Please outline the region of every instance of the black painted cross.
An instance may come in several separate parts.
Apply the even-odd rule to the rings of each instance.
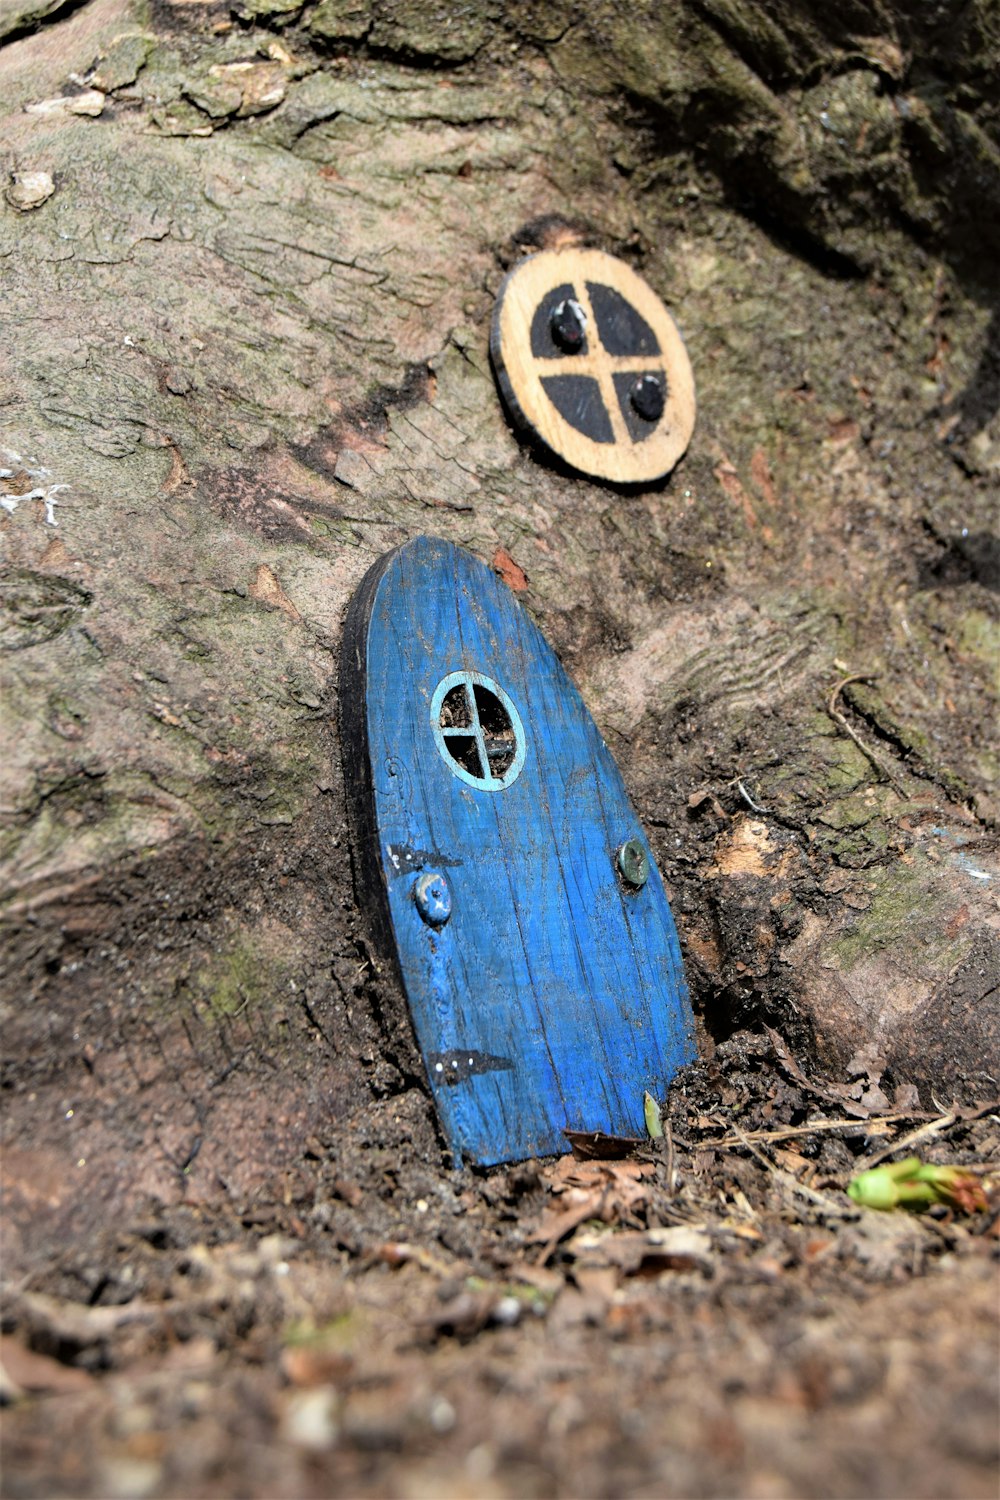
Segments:
[[[694,385],[690,362],[674,322],[651,288],[623,262],[595,250],[570,249],[540,253],[522,262],[507,278],[498,296],[490,347],[501,393],[515,421],[574,468],[592,476],[630,484],[656,481],[670,472],[690,441],[695,415]]]

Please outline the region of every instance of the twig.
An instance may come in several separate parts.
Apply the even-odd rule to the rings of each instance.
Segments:
[[[783,1127],[770,1131],[751,1131],[725,1137],[709,1144],[717,1149],[750,1142],[773,1142],[835,1130],[852,1130],[874,1135],[881,1133],[882,1128],[907,1120],[930,1118],[919,1113],[907,1112],[866,1118],[849,1118],[808,1122],[798,1126]],[[888,1148],[888,1153],[897,1150],[901,1142]]]
[[[666,1152],[667,1197],[672,1197],[674,1192],[675,1149],[671,1122],[667,1120],[663,1124]]]
[[[871,682],[877,680],[877,674],[862,674],[851,674],[840,680],[831,693],[827,705],[827,713],[844,731],[855,744],[866,758],[899,796],[904,798],[906,794],[894,777],[891,771],[874,750],[868,747],[837,707],[837,701],[844,688],[852,683]]]
[[[882,1161],[887,1157],[914,1144],[919,1141],[939,1134],[957,1123],[970,1123],[991,1113],[998,1108],[997,1100],[991,1102],[974,1111],[951,1110],[915,1130],[869,1157],[865,1157],[858,1162],[858,1170],[866,1170]]]
[[[794,1175],[780,1168],[758,1149],[738,1127],[734,1127],[735,1133],[740,1139],[739,1143],[743,1145],[760,1164],[780,1181],[788,1190],[797,1194],[820,1207],[827,1213],[836,1217],[847,1218],[856,1217],[852,1206],[848,1208],[829,1196],[798,1182]]]
[[[866,1170],[891,1155],[919,1141],[938,1134],[943,1130],[956,1123],[958,1117],[953,1113],[948,1113],[911,1132],[895,1142],[869,1157],[865,1158],[858,1162],[858,1170]]]

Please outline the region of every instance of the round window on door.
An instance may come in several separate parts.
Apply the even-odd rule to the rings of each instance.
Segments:
[[[444,677],[435,690],[431,705],[431,722],[439,752],[451,771],[468,785],[481,790],[496,792],[509,787],[521,772],[525,761],[526,743],[522,722],[511,697],[492,679],[474,671],[456,671]]]

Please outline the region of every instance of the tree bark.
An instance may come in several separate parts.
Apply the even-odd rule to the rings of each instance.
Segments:
[[[365,914],[355,908],[337,740],[336,646],[348,597],[376,555],[414,534],[432,531],[527,576],[523,601],[562,655],[621,765],[673,894],[705,1049],[742,1024],[773,1023],[829,1067],[946,1097],[995,1093],[998,1072],[995,746],[1000,158],[996,18],[984,0],[953,23],[903,5],[742,4],[445,6],[247,0],[240,6],[107,0],[59,6],[2,0],[0,86],[7,195],[0,216],[5,345],[0,357],[6,973],[11,1199],[26,1249],[144,1197],[251,1200],[260,1182],[296,1172],[312,1138],[438,1150],[405,1013],[367,957]],[[489,317],[503,272],[525,250],[575,237],[626,257],[680,321],[695,368],[700,416],[689,454],[665,486],[628,495],[560,472],[520,443],[505,421],[488,363]]]

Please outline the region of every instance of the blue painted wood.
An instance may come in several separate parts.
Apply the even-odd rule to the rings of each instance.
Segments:
[[[345,633],[341,688],[347,776],[361,807],[360,884],[384,943],[394,948],[433,1094],[450,1144],[459,1157],[482,1165],[563,1151],[565,1129],[643,1135],[643,1090],[661,1097],[675,1071],[694,1056],[692,1020],[674,923],[656,866],[641,889],[628,887],[616,867],[616,850],[630,838],[649,848],[616,767],[585,705],[543,636],[501,581],[469,553],[438,539],[420,538],[379,560],[354,598]]]

